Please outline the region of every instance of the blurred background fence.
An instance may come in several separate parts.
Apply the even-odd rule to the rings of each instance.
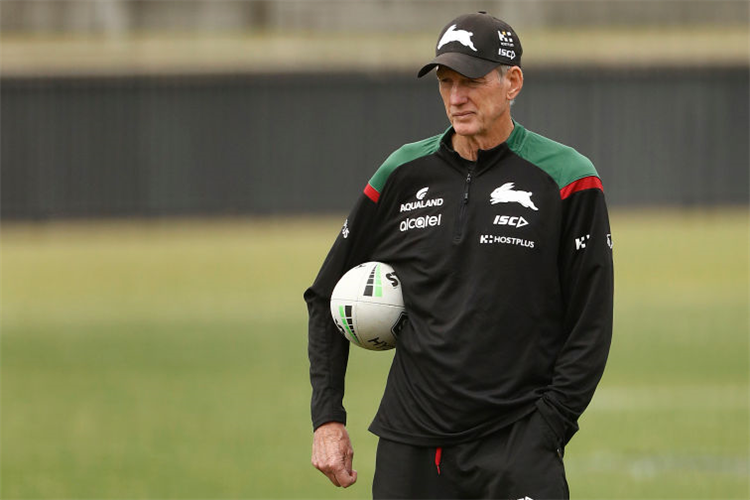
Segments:
[[[350,74],[301,75],[8,79],[3,82],[0,112],[2,119],[2,210],[5,217],[40,218],[59,216],[284,213],[346,210],[371,174],[389,152],[401,144],[439,133],[448,125],[433,82],[415,81],[413,74]],[[724,204],[748,201],[748,71],[731,69],[650,71],[550,70],[528,70],[525,89],[514,110],[515,118],[533,129],[584,151],[598,166],[612,204]]]
[[[748,203],[749,173],[748,3],[743,1],[492,1],[459,3],[446,1],[124,1],[7,1],[1,4],[2,64],[0,100],[2,186],[0,210],[6,220],[91,216],[136,216],[326,212],[346,210],[373,171],[395,147],[443,131],[447,124],[433,79],[416,80],[414,71],[431,57],[436,32],[446,21],[460,12],[483,9],[509,20],[520,33],[524,46],[525,88],[514,109],[514,117],[529,128],[577,148],[597,164],[612,205],[707,205]]]

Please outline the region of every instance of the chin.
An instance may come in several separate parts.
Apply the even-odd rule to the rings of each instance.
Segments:
[[[453,127],[456,133],[457,134],[463,136],[474,136],[479,132],[478,128],[475,124],[459,123],[454,123]]]

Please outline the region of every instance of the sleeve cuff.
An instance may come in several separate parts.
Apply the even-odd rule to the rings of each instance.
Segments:
[[[579,428],[576,421],[568,419],[555,408],[548,400],[544,398],[538,400],[536,404],[537,408],[547,423],[563,445],[566,445]]]
[[[312,419],[313,431],[314,431],[321,426],[326,423],[331,422],[338,422],[346,425],[347,421],[347,417],[346,413],[339,413],[337,412],[317,417]]]

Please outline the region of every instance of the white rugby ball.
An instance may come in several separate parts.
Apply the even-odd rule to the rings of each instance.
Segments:
[[[332,317],[338,329],[352,344],[371,350],[388,350],[396,347],[397,337],[407,318],[402,293],[401,283],[392,267],[382,262],[367,262],[353,268],[343,275],[333,290],[330,305]]]

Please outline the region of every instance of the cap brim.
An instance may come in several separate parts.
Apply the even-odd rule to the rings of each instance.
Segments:
[[[456,52],[447,52],[437,56],[429,63],[420,69],[417,76],[420,78],[428,73],[434,68],[440,65],[445,66],[455,71],[468,78],[479,78],[486,75],[502,63],[486,60]]]

